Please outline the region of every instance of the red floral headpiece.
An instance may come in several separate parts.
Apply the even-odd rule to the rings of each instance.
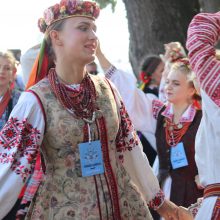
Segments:
[[[54,4],[56,5],[50,7],[44,11],[43,19],[42,17],[38,21],[38,25],[41,32],[45,33],[46,29],[52,24],[57,21],[70,17],[79,16],[88,17],[94,19],[95,19],[99,16],[100,10],[100,9],[96,3],[94,2],[78,0],[61,0],[60,4]]]
[[[147,74],[145,71],[141,71],[139,75],[140,79],[143,83],[148,84],[151,80],[151,78],[152,80],[151,75]]]
[[[185,66],[189,68],[190,68],[190,66],[189,59],[187,58],[180,58],[176,60],[175,59],[174,64],[178,64],[180,66]]]

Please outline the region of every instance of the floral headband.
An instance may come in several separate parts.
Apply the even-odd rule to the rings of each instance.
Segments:
[[[94,19],[95,19],[99,16],[100,10],[100,9],[96,3],[94,2],[78,0],[61,0],[60,4],[54,4],[56,5],[50,7],[44,11],[43,19],[42,17],[38,21],[38,25],[41,32],[45,33],[45,32],[50,25],[57,21],[70,17],[78,16],[87,17]]]
[[[176,59],[173,63],[175,65],[180,67],[181,66],[185,66],[189,69],[191,69],[190,65],[189,60],[188,58],[180,58]]]

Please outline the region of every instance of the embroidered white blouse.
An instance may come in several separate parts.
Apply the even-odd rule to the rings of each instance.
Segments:
[[[198,168],[200,180],[202,185],[205,186],[216,183],[220,183],[220,109],[220,61],[216,59],[214,46],[220,36],[220,13],[212,14],[202,13],[195,16],[190,25],[188,31],[187,47],[189,51],[189,56],[191,65],[197,76],[201,89],[202,103],[203,115],[199,129],[196,138],[196,161]],[[196,219],[201,220],[207,220],[211,219],[212,213],[217,197],[209,197],[204,200],[198,214],[197,213]]]

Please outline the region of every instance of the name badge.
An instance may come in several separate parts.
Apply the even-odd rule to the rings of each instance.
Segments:
[[[79,146],[80,158],[82,175],[83,177],[96,175],[97,174],[103,174],[104,172],[103,158],[102,155],[101,144],[99,140],[97,141],[88,142],[84,143],[81,143],[77,146]]]
[[[175,147],[171,147],[171,160],[172,168],[175,169],[187,166],[188,165],[188,161],[186,156],[183,143],[181,142],[182,143],[178,143]]]

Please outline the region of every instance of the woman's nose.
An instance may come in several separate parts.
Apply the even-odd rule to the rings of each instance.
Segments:
[[[96,39],[98,39],[97,34],[94,30],[92,30],[90,35],[90,39],[98,40]]]

